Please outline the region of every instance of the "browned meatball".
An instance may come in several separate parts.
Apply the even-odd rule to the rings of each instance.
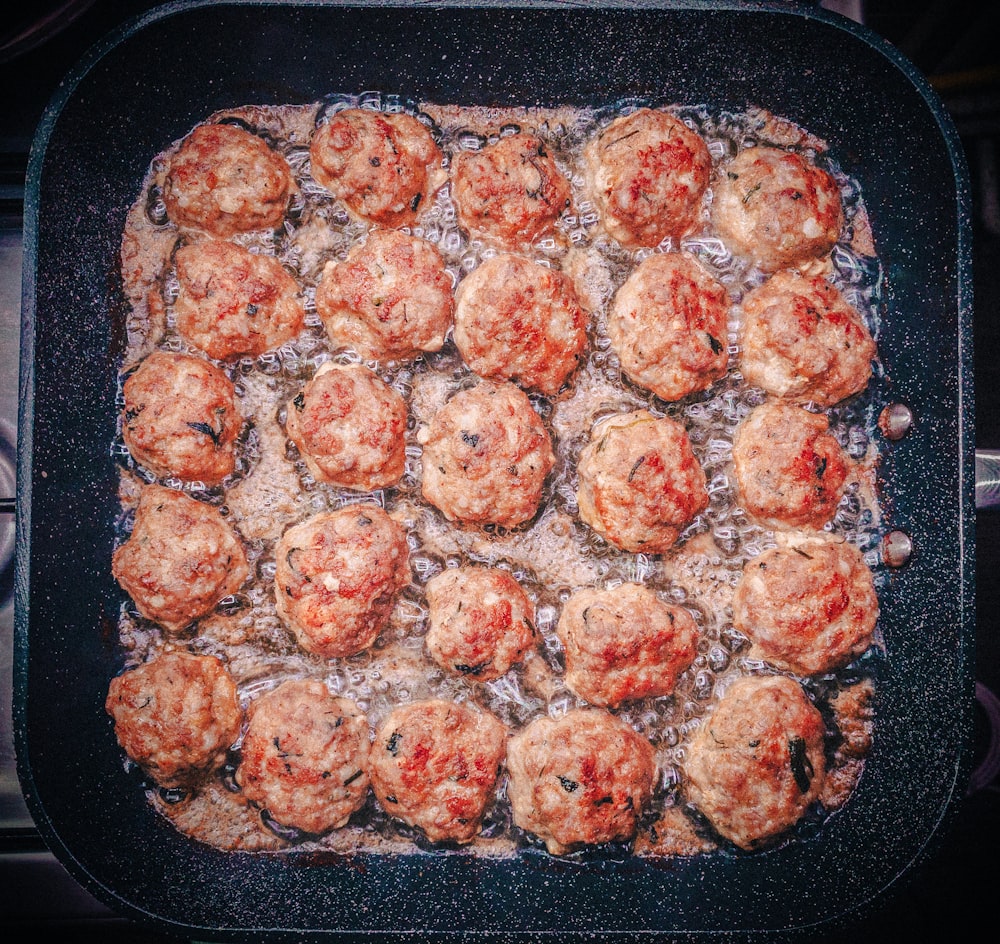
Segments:
[[[686,768],[689,798],[720,834],[744,849],[753,849],[791,828],[819,797],[825,776],[824,723],[821,715],[796,681],[782,676],[768,677],[743,677],[733,682],[698,730],[687,751]]]
[[[185,481],[200,481],[208,485],[218,484],[235,470],[235,441],[243,424],[233,383],[219,367],[198,356],[154,350],[123,383],[122,437],[134,460],[158,477],[174,476]]]
[[[564,647],[566,664],[566,683],[570,690],[592,704],[613,708],[625,701],[671,694],[679,676],[691,665],[695,656],[698,630],[692,614],[682,607],[664,603],[653,590],[639,584],[627,584],[605,589],[585,588],[576,592],[565,604],[557,625],[557,633]]]
[[[167,789],[193,789],[225,763],[228,751],[239,735],[242,722],[242,713],[235,685],[226,668],[216,657],[178,652],[162,653],[149,661],[112,679],[106,699],[106,710],[113,720],[116,737],[125,752],[158,786]]]
[[[313,476],[319,481],[355,490],[372,490],[396,484],[401,479],[405,463],[405,436],[408,414],[407,406],[401,395],[363,365],[336,365],[327,361],[288,404],[286,412],[286,430]]]
[[[587,343],[587,315],[581,306],[571,280],[561,272],[521,256],[503,253],[486,260],[460,283],[456,295],[455,342],[465,362],[480,376],[496,380],[511,380],[524,388],[550,395],[557,394],[576,367]]]
[[[569,205],[571,192],[570,184],[540,138],[527,132],[504,136],[479,150],[459,152],[454,158],[452,168],[452,195],[456,205],[459,225],[473,238],[478,237],[504,248],[512,249],[523,248],[553,229],[554,224]]]
[[[526,394],[511,382],[495,383],[482,380],[476,387],[460,390],[446,403],[419,437],[423,450],[422,494],[449,519],[480,524],[492,523],[512,527],[529,520],[538,510],[546,477],[554,466],[554,455],[549,434]]]
[[[275,594],[278,614],[295,635],[302,650],[328,659],[350,656],[370,646],[387,623],[398,591],[410,581],[406,530],[378,506],[366,503],[344,507],[332,512],[318,514],[286,530],[276,545]]]
[[[351,249],[345,260],[327,263],[316,291],[316,307],[329,336],[336,344],[352,348],[367,359],[411,359],[423,352],[439,351],[452,324],[454,305],[452,281],[439,250],[427,240],[394,230],[375,230]]]
[[[491,714],[471,704],[432,699],[396,707],[378,728],[371,753],[370,770],[372,788],[382,808],[393,817],[421,830],[431,842],[469,843],[481,831],[483,819],[494,799],[497,779],[506,755],[507,728]]]
[[[429,581],[426,588],[429,627],[425,639],[428,651],[437,664],[447,672],[477,681],[494,680],[505,674],[513,665],[520,662],[537,641],[534,619],[534,606],[517,580],[507,571],[495,567],[465,566],[443,570]]]
[[[169,219],[181,228],[201,230],[213,236],[226,238],[242,232],[277,228],[282,222],[295,187],[290,168],[286,160],[257,135],[231,124],[203,124],[193,129],[170,159],[163,190],[163,198]]]
[[[808,277],[791,269],[774,274],[762,285],[748,293],[741,303],[742,319],[740,339],[742,372],[747,382],[760,387],[770,394],[797,403],[812,402],[821,407],[830,406],[864,389],[870,378],[877,347],[859,312],[849,304],[840,291],[821,276]]]
[[[579,457],[577,499],[581,519],[615,546],[628,551],[655,554],[665,553],[675,544],[681,532],[708,504],[706,477],[695,456],[685,429],[680,423],[667,417],[658,418],[644,409],[609,417],[597,425]]]
[[[657,770],[652,745],[624,722],[602,708],[573,709],[560,718],[538,717],[510,740],[507,760],[509,779],[507,790],[516,826],[541,838],[552,855],[563,855],[583,846],[633,839],[639,819],[650,802]]]
[[[707,145],[700,135],[666,110],[641,108],[610,122],[585,148],[584,157],[589,189],[599,209],[605,227],[614,238],[629,248],[654,247],[667,237],[678,239],[692,231],[697,224],[712,165]]]
[[[322,681],[312,679],[287,680],[250,703],[247,713],[248,722],[235,779],[246,798],[258,806],[276,823],[315,836],[345,825],[351,815],[365,803],[369,787],[368,766],[370,735],[368,720],[353,700],[333,696]]]
[[[860,551],[848,542],[814,539],[770,549],[746,564],[733,598],[733,625],[752,640],[755,654],[781,669],[805,675],[836,670],[870,647],[879,611],[873,576]]]
[[[240,539],[216,508],[173,489],[149,484],[142,489],[130,536],[112,555],[112,573],[133,600],[140,613],[170,631],[178,631],[211,612],[222,599],[236,592],[249,576],[247,557]]]
[[[177,332],[214,359],[226,360],[246,355],[254,357],[278,347],[296,337],[303,329],[305,316],[297,283],[275,257],[255,253],[223,239],[185,245],[176,252],[175,259],[179,289],[174,308]]]
[[[799,153],[766,146],[746,148],[720,169],[715,187],[712,220],[715,230],[734,253],[744,256],[764,271],[772,272],[809,263],[828,255],[840,237],[844,220],[839,187],[832,176]]]
[[[730,301],[726,289],[689,252],[651,254],[639,264],[615,295],[608,317],[608,335],[625,374],[635,383],[651,391],[665,401],[674,401],[707,388],[726,373],[728,358],[727,324]]]
[[[827,417],[781,401],[769,401],[755,408],[741,424],[734,439],[733,458],[737,488],[746,510],[764,525],[777,528],[803,526],[820,528],[832,518],[842,497],[850,469],[849,459],[830,431]]]
[[[312,177],[341,201],[352,215],[365,221],[388,227],[399,227],[413,223],[421,210],[429,204],[444,178],[440,172],[442,155],[428,128],[416,118],[406,113],[390,113],[350,108],[338,112],[315,130],[310,149]]]

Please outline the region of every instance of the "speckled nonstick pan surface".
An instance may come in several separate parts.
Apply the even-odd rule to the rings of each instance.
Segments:
[[[634,932],[663,936],[802,932],[807,937],[877,907],[935,848],[967,777],[974,683],[972,300],[967,177],[954,129],[924,81],[884,43],[853,24],[797,4],[582,5],[372,6],[180,3],[114,36],[77,67],[44,117],[32,155],[28,191],[17,521],[15,719],[21,777],[37,825],[59,859],[93,894],[125,915],[181,935],[222,940],[385,931],[516,936]],[[122,224],[152,155],[216,109],[250,103],[309,103],[332,91],[397,90],[417,100],[511,104],[583,104],[639,95],[738,110],[756,103],[826,138],[845,171],[861,182],[886,276],[880,348],[893,398],[912,408],[916,425],[900,442],[882,444],[881,484],[890,524],[913,538],[913,559],[893,573],[881,603],[886,656],[877,705],[877,736],[862,779],[851,800],[816,836],[761,855],[721,853],[692,858],[560,861],[536,851],[501,861],[454,855],[306,857],[223,853],[194,844],[156,815],[126,777],[103,703],[112,665],[119,597],[108,567],[118,504],[116,466],[108,445],[114,439],[116,378],[123,320],[117,265]]]

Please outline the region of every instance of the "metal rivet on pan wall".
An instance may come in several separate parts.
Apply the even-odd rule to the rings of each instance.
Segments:
[[[881,431],[886,438],[893,441],[901,439],[912,427],[914,418],[911,410],[906,405],[899,403],[893,403],[886,406],[882,411],[879,417],[878,424]]]
[[[909,561],[913,551],[912,539],[904,532],[896,530],[888,533],[884,536],[882,543],[882,559],[888,566],[896,568],[903,566]]]

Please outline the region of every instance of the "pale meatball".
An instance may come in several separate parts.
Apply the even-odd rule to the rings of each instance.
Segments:
[[[316,515],[286,530],[276,545],[275,595],[278,615],[292,631],[303,650],[326,659],[347,657],[370,647],[387,623],[398,593],[410,580],[407,532],[378,505],[363,503]]]
[[[689,798],[720,835],[744,849],[754,849],[791,828],[819,798],[825,777],[824,720],[798,683],[788,677],[742,677],[731,684],[709,716],[702,723],[688,748],[685,768]]]
[[[840,291],[821,276],[809,277],[792,270],[777,273],[746,295],[741,304],[742,320],[740,337],[741,369],[747,382],[789,402],[814,403],[820,407],[828,407],[864,389],[872,375],[872,361],[876,354],[876,345],[859,312],[849,304]]]
[[[769,401],[755,408],[740,425],[735,435],[732,452],[737,489],[745,509],[764,526],[779,528],[803,526],[820,528],[833,518],[840,501],[851,470],[850,461],[830,431],[828,417],[782,401]]]
[[[422,490],[424,497],[443,513],[448,520],[513,527],[528,521],[538,510],[546,478],[554,465],[555,458],[549,434],[526,394],[513,383],[482,381],[474,387],[460,390],[436,414],[419,436],[423,448],[422,465]]]
[[[227,238],[239,233],[277,228],[283,222],[290,199],[295,191],[293,176],[285,158],[270,147],[261,137],[233,124],[219,123],[198,126],[190,132],[170,159],[163,186],[163,199],[169,219],[180,228],[200,230],[218,238]]]
[[[444,570],[429,581],[426,588],[428,607],[428,629],[425,640],[429,654],[444,671],[476,681],[490,681],[500,677],[521,661],[537,641],[533,604],[517,580],[505,570],[493,567],[464,566]]]
[[[733,598],[733,625],[752,640],[754,654],[781,669],[804,675],[833,671],[869,649],[880,610],[872,574],[860,551],[848,542],[816,539],[770,549],[746,564]]]
[[[507,762],[509,777],[507,792],[516,826],[541,838],[552,855],[562,855],[576,851],[582,846],[633,840],[638,822],[650,802],[657,770],[652,745],[623,721],[602,708],[573,709],[560,718],[538,717],[509,741]]]
[[[297,282],[274,257],[252,252],[233,243],[222,240],[211,240],[182,246],[175,255],[178,294],[173,306],[177,332],[213,359],[228,360],[246,355],[254,357],[277,348],[296,337],[304,327],[305,313]]]
[[[608,335],[623,370],[630,380],[666,401],[677,401],[690,394],[704,390],[726,374],[728,359],[727,324],[730,301],[725,287],[688,252],[655,253],[642,261],[616,293],[608,317]]]
[[[553,230],[554,224],[570,204],[571,190],[569,182],[540,138],[532,134],[522,132],[506,136],[475,151],[460,151],[452,161],[452,195],[456,206],[458,223],[470,235],[507,249],[523,248]]]
[[[236,781],[245,796],[277,824],[315,836],[346,825],[351,815],[365,804],[369,788],[368,765],[370,733],[367,717],[351,699],[333,696],[323,682],[313,679],[290,679],[250,703]]]
[[[399,706],[390,713],[378,728],[372,748],[369,768],[372,788],[381,806],[390,816],[422,831],[429,841],[468,844],[480,833],[484,817],[495,800],[497,779],[506,754],[507,729],[495,716],[471,704],[439,699],[431,699]]]
[[[709,499],[705,474],[694,453],[685,428],[679,422],[667,417],[657,418],[645,409],[609,417],[597,425],[579,457],[577,499],[581,519],[609,542],[623,550],[653,554],[665,553],[674,546],[682,530],[707,507]]]
[[[714,191],[712,223],[719,236],[735,254],[743,256],[764,271],[770,272],[811,263],[828,255],[840,237],[844,219],[839,186],[832,176],[799,153],[766,146],[746,148],[720,169]]]
[[[339,199],[354,217],[386,227],[399,227],[412,224],[443,182],[442,154],[427,126],[412,115],[350,108],[338,112],[315,130],[310,149],[311,176]]]
[[[352,348],[367,359],[413,359],[422,353],[440,351],[452,325],[454,309],[453,283],[440,252],[435,245],[424,239],[394,230],[375,230],[350,250],[345,260],[327,263],[316,291],[315,303],[328,335],[336,344]]]
[[[286,406],[286,431],[312,475],[319,481],[354,490],[374,490],[399,483],[405,467],[405,437],[408,415],[407,405],[402,396],[363,365],[337,365],[327,361]]]
[[[588,188],[599,210],[604,226],[611,236],[628,248],[655,247],[666,238],[680,239],[695,228],[699,220],[703,198],[710,178],[712,163],[706,142],[680,119],[665,110],[641,108],[631,113],[618,117],[598,133],[585,149],[584,156]]]
[[[680,675],[689,668],[695,657],[698,628],[689,610],[662,601],[654,591],[642,585],[628,583],[608,589],[585,588],[574,593],[564,606],[556,630],[565,652],[567,686],[580,697],[594,705],[615,708],[625,701],[671,694]]]
[[[174,476],[187,482],[200,481],[207,485],[219,484],[236,469],[235,443],[244,423],[238,404],[234,385],[222,369],[201,357],[155,350],[128,376],[123,385],[122,438],[134,460],[158,477]]]
[[[580,303],[569,277],[557,270],[517,255],[499,254],[484,262],[460,282],[456,297],[454,340],[459,352],[471,369],[481,376],[496,380],[510,380],[525,388],[549,395],[556,395],[576,368],[587,343],[587,315]]]
[[[243,718],[235,684],[223,663],[215,657],[177,651],[157,655],[147,662],[112,679],[104,707],[113,720],[116,737],[123,750],[160,788],[193,790],[225,764],[229,750],[239,736]]]
[[[237,534],[216,508],[176,490],[157,485],[147,485],[142,489],[130,537],[113,552],[112,574],[131,597],[141,615],[172,632],[180,631],[194,621],[212,612],[221,600],[239,590],[249,575],[249,566],[244,548]]]

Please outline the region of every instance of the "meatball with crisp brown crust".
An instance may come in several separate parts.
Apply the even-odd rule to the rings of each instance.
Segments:
[[[380,725],[374,739],[369,768],[372,788],[381,806],[390,816],[422,831],[431,842],[469,843],[480,833],[484,817],[494,800],[496,784],[506,753],[507,729],[496,717],[472,704],[432,698],[396,707]]]
[[[177,332],[213,359],[227,360],[243,356],[255,357],[294,339],[304,327],[305,314],[297,283],[275,257],[255,253],[226,240],[210,240],[181,247],[175,255],[178,292],[174,305]]]
[[[286,530],[276,545],[275,595],[278,615],[292,631],[303,650],[326,659],[347,657],[369,647],[386,625],[400,589],[410,581],[409,554],[405,529],[377,505],[363,503],[316,515]]]
[[[769,401],[755,408],[737,429],[732,451],[737,488],[745,510],[766,527],[784,528],[803,526],[819,528],[832,519],[841,500],[850,471],[850,462],[837,440],[830,432],[827,417],[781,401]]]
[[[635,383],[651,391],[665,401],[675,401],[706,388],[726,374],[728,359],[727,325],[730,302],[726,288],[688,252],[651,254],[638,265],[615,295],[608,317],[608,336],[626,375]]]
[[[550,395],[557,394],[577,366],[587,343],[587,315],[580,303],[569,277],[557,270],[517,255],[504,253],[489,258],[462,280],[456,294],[454,341],[465,362],[480,376],[496,380],[510,380],[522,387]]]
[[[513,383],[482,381],[474,387],[460,390],[436,414],[418,437],[423,447],[422,466],[422,489],[424,497],[443,513],[448,520],[513,527],[530,519],[537,512],[546,478],[554,465],[555,458],[549,434],[526,394]]]
[[[560,718],[538,717],[510,739],[507,761],[509,776],[507,791],[516,826],[541,838],[552,855],[564,855],[583,846],[630,840],[635,836],[639,819],[650,802],[657,770],[652,745],[627,724],[603,708],[573,709]]]
[[[657,418],[645,409],[609,417],[597,425],[579,457],[577,499],[581,519],[611,543],[623,550],[653,554],[665,553],[674,546],[681,532],[708,504],[706,477],[695,456],[685,429],[680,423],[667,417]]]
[[[350,214],[364,221],[392,228],[412,224],[444,181],[441,152],[427,126],[410,114],[348,108],[338,112],[316,129],[310,146],[311,176],[342,202]]]
[[[260,137],[233,124],[219,123],[198,126],[184,139],[169,161],[163,189],[163,199],[169,219],[180,228],[199,230],[219,238],[226,238],[244,232],[277,228],[283,221],[295,184],[288,162]]]
[[[403,474],[405,463],[405,436],[408,414],[407,406],[401,395],[363,365],[337,365],[326,361],[286,407],[286,430],[313,476],[319,481],[354,490],[373,490],[397,484]]]
[[[712,166],[708,146],[698,133],[666,110],[641,108],[629,114],[619,116],[599,132],[585,148],[584,157],[589,191],[598,207],[604,226],[611,235],[628,248],[655,247],[666,238],[678,239],[690,233],[697,225]]]
[[[182,630],[192,622],[212,612],[221,600],[239,590],[250,574],[246,554],[238,536],[216,508],[176,490],[157,485],[147,485],[142,489],[130,537],[114,551],[112,562],[112,574],[130,596],[141,614],[172,632]]]
[[[797,822],[820,795],[825,775],[824,720],[798,683],[784,676],[760,677],[747,676],[733,681],[696,733],[688,749],[685,766],[689,799],[721,835],[743,849],[754,849],[785,832]]]
[[[235,441],[243,425],[234,385],[223,370],[200,356],[154,350],[123,383],[122,437],[134,460],[158,477],[174,476],[188,482],[200,481],[208,485],[218,484],[235,470]]]
[[[113,720],[116,737],[125,753],[162,789],[194,789],[225,763],[229,749],[238,738],[242,722],[242,713],[235,685],[224,664],[215,657],[178,651],[157,655],[147,662],[112,679],[106,699],[106,710]]]
[[[860,551],[850,543],[817,537],[770,549],[746,564],[733,598],[733,625],[752,640],[754,653],[780,669],[806,675],[832,671],[843,666],[870,647],[880,610],[872,574]]]
[[[526,654],[537,642],[533,604],[517,580],[505,570],[493,567],[466,566],[444,570],[429,581],[426,588],[429,627],[425,639],[428,653],[444,671],[476,681],[489,681],[501,677],[514,665],[522,661]]]
[[[566,684],[575,694],[594,705],[615,708],[625,701],[671,694],[679,676],[691,665],[695,656],[698,630],[692,614],[682,607],[665,603],[654,591],[640,584],[628,583],[606,589],[586,588],[577,591],[565,604],[557,625],[557,634],[564,647],[566,663]]]
[[[247,729],[242,742],[240,763],[235,776],[244,796],[276,823],[316,836],[345,825],[353,813],[365,804],[369,788],[368,761],[370,746],[370,732],[367,718],[351,699],[333,696],[324,683],[314,679],[290,679],[252,701],[247,710]]]

